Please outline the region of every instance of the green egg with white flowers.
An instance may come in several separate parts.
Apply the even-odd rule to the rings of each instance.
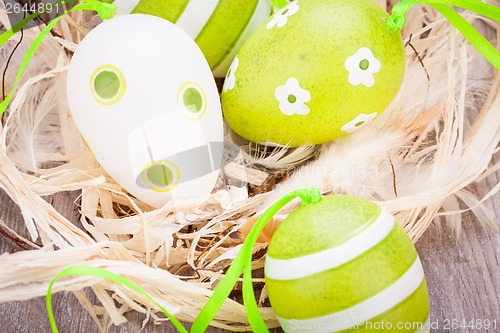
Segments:
[[[428,332],[430,308],[424,272],[417,253],[409,237],[392,215],[374,203],[357,197],[339,195],[323,197],[320,201],[299,207],[282,222],[270,242],[265,263],[265,281],[269,299],[280,323],[285,332],[376,332]]]
[[[331,141],[354,132],[371,122],[385,110],[397,94],[402,83],[405,69],[405,59],[404,44],[400,33],[389,28],[387,22],[390,16],[372,0],[345,1],[341,0],[295,0],[278,11],[256,30],[241,49],[228,71],[223,89],[222,102],[224,116],[230,127],[238,134],[249,141],[294,146],[305,144],[319,144]]]

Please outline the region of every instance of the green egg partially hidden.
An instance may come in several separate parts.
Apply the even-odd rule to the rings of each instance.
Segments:
[[[254,33],[239,52],[226,78],[222,99],[224,116],[231,128],[241,136],[253,142],[271,142],[287,145],[296,146],[306,143],[321,144],[349,134],[368,124],[388,106],[399,90],[404,76],[405,62],[404,45],[400,33],[390,31],[386,23],[389,15],[371,0],[346,1],[342,0],[298,0],[291,3],[276,13]]]
[[[286,218],[275,233],[270,243],[265,265],[266,286],[271,304],[285,332],[311,331],[316,333],[345,331],[368,332],[382,331],[387,332],[429,332],[429,299],[423,269],[414,246],[404,230],[391,215],[375,204],[360,198],[348,196],[327,196],[318,202],[300,207]]]
[[[131,1],[115,0],[107,0],[113,2],[118,6],[117,10],[119,14],[137,13],[157,16],[174,23],[188,34],[195,41],[202,51],[213,72],[216,77],[224,77],[230,65],[236,54],[246,40],[257,28],[263,22],[271,15],[272,6],[270,0],[204,0],[200,1],[192,0],[135,0]]]

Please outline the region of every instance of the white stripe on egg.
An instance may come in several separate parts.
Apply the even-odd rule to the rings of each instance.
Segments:
[[[223,60],[217,66],[213,71],[215,77],[224,77],[236,55],[243,45],[248,39],[253,32],[270,16],[272,7],[271,1],[267,0],[260,0],[254,12],[254,13],[244,31],[239,37],[238,41],[236,42],[229,55],[225,56]]]
[[[140,1],[141,0],[116,0],[112,3],[118,6],[117,8],[117,12],[115,12],[119,15],[130,14]]]
[[[195,39],[204,27],[209,20],[218,4],[220,0],[191,0],[188,4],[175,24],[185,31],[190,36]]]
[[[288,259],[276,259],[267,255],[265,263],[265,274],[268,278],[276,280],[291,280],[301,278],[337,267],[348,262],[364,253],[385,239],[394,227],[395,220],[393,216],[386,211],[382,210],[377,219],[368,227],[359,234],[345,242],[337,246],[314,254]]]
[[[413,293],[421,284],[424,279],[424,272],[418,255],[413,264],[397,281],[387,288],[374,296],[347,309],[324,316],[308,319],[296,320],[277,317],[280,324],[285,332],[311,332],[313,328],[315,333],[326,333],[335,332],[347,329],[357,325],[362,325],[367,321],[389,310],[403,301]],[[424,327],[422,332],[426,332]]]

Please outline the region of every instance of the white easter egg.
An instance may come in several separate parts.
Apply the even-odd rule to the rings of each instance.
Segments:
[[[186,33],[173,24],[163,19],[148,15],[134,14],[121,16],[104,22],[91,31],[78,46],[68,70],[67,91],[69,104],[75,123],[100,164],[122,187],[139,199],[154,207],[159,207],[171,200],[196,198],[210,193],[218,177],[222,154],[223,130],[220,101],[216,85],[209,67],[200,49]]]
[[[117,14],[141,13],[158,16],[174,23],[188,33],[196,42],[204,54],[216,77],[224,77],[238,51],[254,31],[271,15],[272,7],[270,0],[141,0],[114,0],[113,2],[117,7]]]

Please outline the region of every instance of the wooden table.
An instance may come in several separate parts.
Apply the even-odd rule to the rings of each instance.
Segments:
[[[462,236],[458,238],[444,225],[432,225],[416,245],[423,263],[427,278],[431,302],[431,316],[432,332],[500,332],[500,232],[487,231],[480,226],[471,213],[467,213],[464,217]],[[26,301],[0,304],[0,333],[38,332],[50,332],[46,311],[44,297]],[[71,293],[61,293],[54,297],[54,309],[60,331],[73,333],[82,332],[89,333],[98,332],[97,326]],[[23,231],[22,220],[19,210],[4,193],[0,191],[0,218],[18,230]],[[66,216],[75,220],[79,217],[74,204],[77,192],[70,195],[61,195],[54,198],[54,206]],[[480,321],[487,320],[496,321],[497,329],[445,329],[447,324],[451,327],[452,321]],[[131,313],[126,316],[131,320],[122,326],[110,328],[110,332],[138,332],[146,316],[136,313]],[[4,236],[0,236],[0,253],[20,251],[20,248]],[[155,325],[150,321],[142,332],[177,332],[168,324]],[[494,212],[500,223],[500,194],[486,203]],[[495,174],[476,192],[481,193],[500,181],[500,174]],[[224,332],[214,328],[211,332]]]

